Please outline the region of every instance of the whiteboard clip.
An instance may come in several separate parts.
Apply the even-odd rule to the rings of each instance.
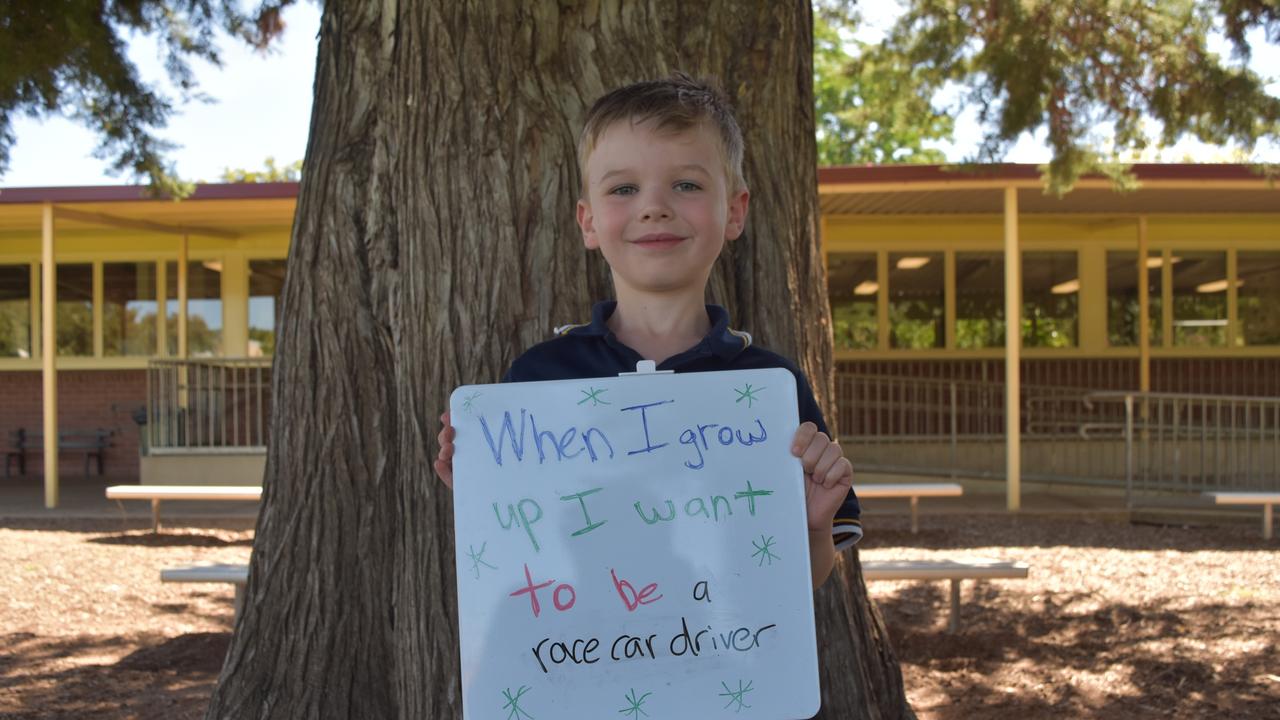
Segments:
[[[674,370],[662,370],[660,371],[656,369],[656,362],[652,360],[640,360],[637,363],[635,372],[627,372],[619,373],[619,376],[633,376],[659,374],[673,374]]]

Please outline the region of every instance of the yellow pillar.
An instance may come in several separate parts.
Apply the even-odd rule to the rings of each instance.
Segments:
[[[1150,319],[1148,252],[1148,229],[1146,216],[1138,216],[1138,252],[1137,250],[1139,311],[1140,385],[1139,390],[1144,393],[1150,391]]]
[[[1080,286],[1078,292],[1080,312],[1080,349],[1086,353],[1098,355],[1105,354],[1109,346],[1108,337],[1107,276],[1106,248],[1095,243],[1086,245],[1080,250],[1080,266],[1078,275]]]
[[[183,235],[180,247],[177,268],[177,281],[179,309],[177,327],[178,339],[177,337],[178,357],[184,359],[188,356],[187,332],[188,290],[189,239],[188,235]]]
[[[889,308],[888,304],[889,296],[889,283],[888,252],[880,249],[877,253],[877,278],[879,285],[877,296],[877,349],[881,351],[889,350],[890,345]]]
[[[1007,508],[1010,512],[1018,511],[1021,505],[1020,470],[1020,362],[1021,336],[1021,268],[1018,235],[1018,205],[1016,188],[1008,187],[1004,189],[1004,249],[1005,271],[1006,363],[1005,381],[1006,391],[1006,452]]]
[[[956,272],[955,267],[956,259],[954,250],[946,249],[944,253],[944,344],[945,350],[954,350],[956,346]]]
[[[57,397],[56,356],[56,289],[54,219],[52,203],[44,203],[42,210],[42,341],[41,345],[43,392],[44,474],[46,508],[57,508],[59,496]]]
[[[1227,248],[1227,273],[1228,285],[1226,293],[1227,305],[1227,328],[1226,339],[1227,347],[1243,347],[1243,333],[1239,325],[1238,300],[1238,257],[1236,248]]]
[[[223,301],[223,355],[229,357],[243,357],[248,355],[248,297],[249,293],[248,276],[248,261],[244,254],[228,252],[223,256],[220,282]]]

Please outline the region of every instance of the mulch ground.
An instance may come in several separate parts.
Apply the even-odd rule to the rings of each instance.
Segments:
[[[870,585],[900,658],[909,698],[921,718],[1280,718],[1280,542],[1263,543],[1255,526],[1178,527],[1038,518],[925,516],[920,534],[910,534],[905,517],[870,517],[861,556],[876,560],[976,556],[1025,561],[1033,568],[1030,579],[964,583],[961,631],[948,634],[946,583],[877,582]],[[203,529],[172,528],[157,536],[140,527],[100,521],[0,521],[0,713],[0,718],[199,719],[229,644],[232,618],[232,590],[222,585],[163,585],[157,578],[161,567],[198,563],[247,561],[253,532],[246,523]]]

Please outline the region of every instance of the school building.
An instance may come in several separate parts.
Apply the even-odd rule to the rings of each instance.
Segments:
[[[859,468],[890,472],[1006,478],[1014,495],[1021,477],[1050,481],[1152,483],[1157,489],[1280,485],[1280,189],[1247,165],[1135,165],[1140,189],[1121,194],[1104,178],[1085,178],[1065,197],[1046,195],[1035,166],[995,165],[958,170],[935,166],[836,167],[819,169],[822,238],[827,262],[842,432]],[[270,400],[270,373],[297,183],[202,185],[183,202],[149,199],[135,186],[0,189],[0,438],[6,439],[6,472],[40,475],[51,455],[42,440],[57,427],[63,435],[62,477],[102,463],[107,475],[146,482],[252,484],[262,475]],[[46,502],[56,503],[56,477],[47,485]]]

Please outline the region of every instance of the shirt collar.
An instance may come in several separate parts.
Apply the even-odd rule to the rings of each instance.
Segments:
[[[728,311],[721,306],[708,303],[705,307],[712,327],[707,335],[695,346],[677,356],[677,358],[710,353],[727,360],[734,358],[752,343],[751,334],[729,328],[730,317]],[[565,334],[585,336],[596,336],[615,340],[607,322],[615,310],[617,302],[613,300],[597,302],[593,307],[590,323],[569,329]]]

